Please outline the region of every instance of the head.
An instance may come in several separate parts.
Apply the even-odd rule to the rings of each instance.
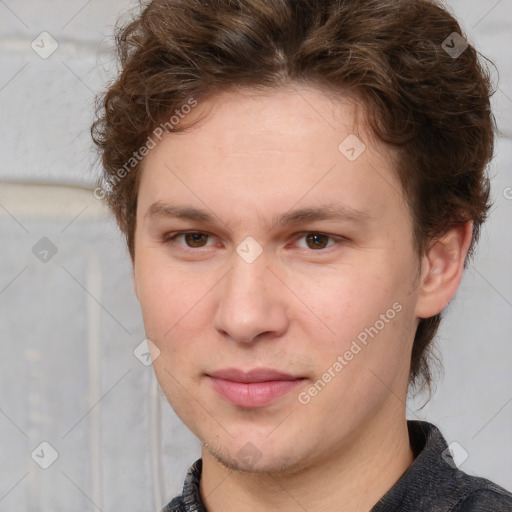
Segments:
[[[453,297],[490,205],[485,167],[492,157],[493,131],[488,77],[470,45],[455,58],[441,44],[454,32],[465,36],[455,19],[435,2],[423,0],[324,1],[266,0],[154,0],[117,33],[121,74],[106,92],[92,134],[102,153],[104,175],[101,189],[125,235],[134,267],[135,289],[141,304],[147,336],[162,353],[153,364],[164,393],[183,420],[221,459],[236,465],[238,449],[247,443],[272,447],[266,468],[291,466],[342,444],[370,418],[385,417],[402,408],[394,395],[404,396],[409,385],[431,384],[431,346],[447,302]],[[275,368],[301,378],[293,401],[290,392],[266,407],[246,408],[225,402],[212,387],[210,375],[220,368]],[[306,429],[308,440],[300,447],[288,445]],[[340,421],[326,421],[334,406],[342,409]],[[286,428],[275,428],[287,413]]]

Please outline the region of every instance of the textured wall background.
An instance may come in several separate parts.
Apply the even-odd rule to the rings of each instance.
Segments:
[[[103,86],[112,68],[111,35],[116,16],[131,5],[128,1],[58,0],[0,0],[0,222],[1,244],[0,285],[0,512],[157,510],[180,490],[186,468],[199,454],[199,444],[175,416],[161,396],[150,368],[134,356],[145,334],[132,288],[130,262],[122,240],[101,201],[92,197],[93,161],[89,132],[95,93]],[[462,468],[512,488],[512,451],[509,432],[512,421],[511,331],[512,327],[512,273],[510,263],[512,248],[512,71],[506,54],[511,45],[512,0],[453,0],[448,4],[461,17],[470,41],[495,62],[500,70],[499,87],[494,97],[495,113],[501,132],[492,168],[495,209],[482,234],[480,250],[447,314],[438,340],[446,371],[431,402],[421,410],[422,398],[409,401],[408,416],[427,419],[439,425],[449,442],[456,442],[464,449]]]

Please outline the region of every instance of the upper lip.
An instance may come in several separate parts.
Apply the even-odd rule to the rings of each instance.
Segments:
[[[208,373],[210,377],[227,380],[235,382],[251,383],[268,381],[289,380],[296,380],[302,378],[295,376],[269,368],[256,368],[248,370],[244,370],[233,368],[227,368]]]

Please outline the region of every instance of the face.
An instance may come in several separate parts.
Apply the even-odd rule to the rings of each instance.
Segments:
[[[352,101],[330,98],[317,89],[307,89],[266,92],[223,92],[199,103],[190,116],[208,113],[199,123],[182,133],[168,134],[146,157],[140,183],[135,238],[134,279],[148,337],[161,351],[153,366],[166,398],[183,421],[207,447],[208,453],[231,468],[259,471],[291,471],[328,460],[351,448],[358,437],[388,427],[395,417],[404,416],[411,348],[416,326],[418,259],[413,242],[411,218],[393,167],[393,153],[368,135]]]

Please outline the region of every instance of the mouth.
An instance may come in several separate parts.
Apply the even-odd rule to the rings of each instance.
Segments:
[[[223,399],[236,406],[246,408],[256,408],[268,405],[284,395],[286,395],[306,380],[304,377],[299,377],[267,368],[257,368],[245,371],[234,368],[229,368],[206,374],[213,388]]]

